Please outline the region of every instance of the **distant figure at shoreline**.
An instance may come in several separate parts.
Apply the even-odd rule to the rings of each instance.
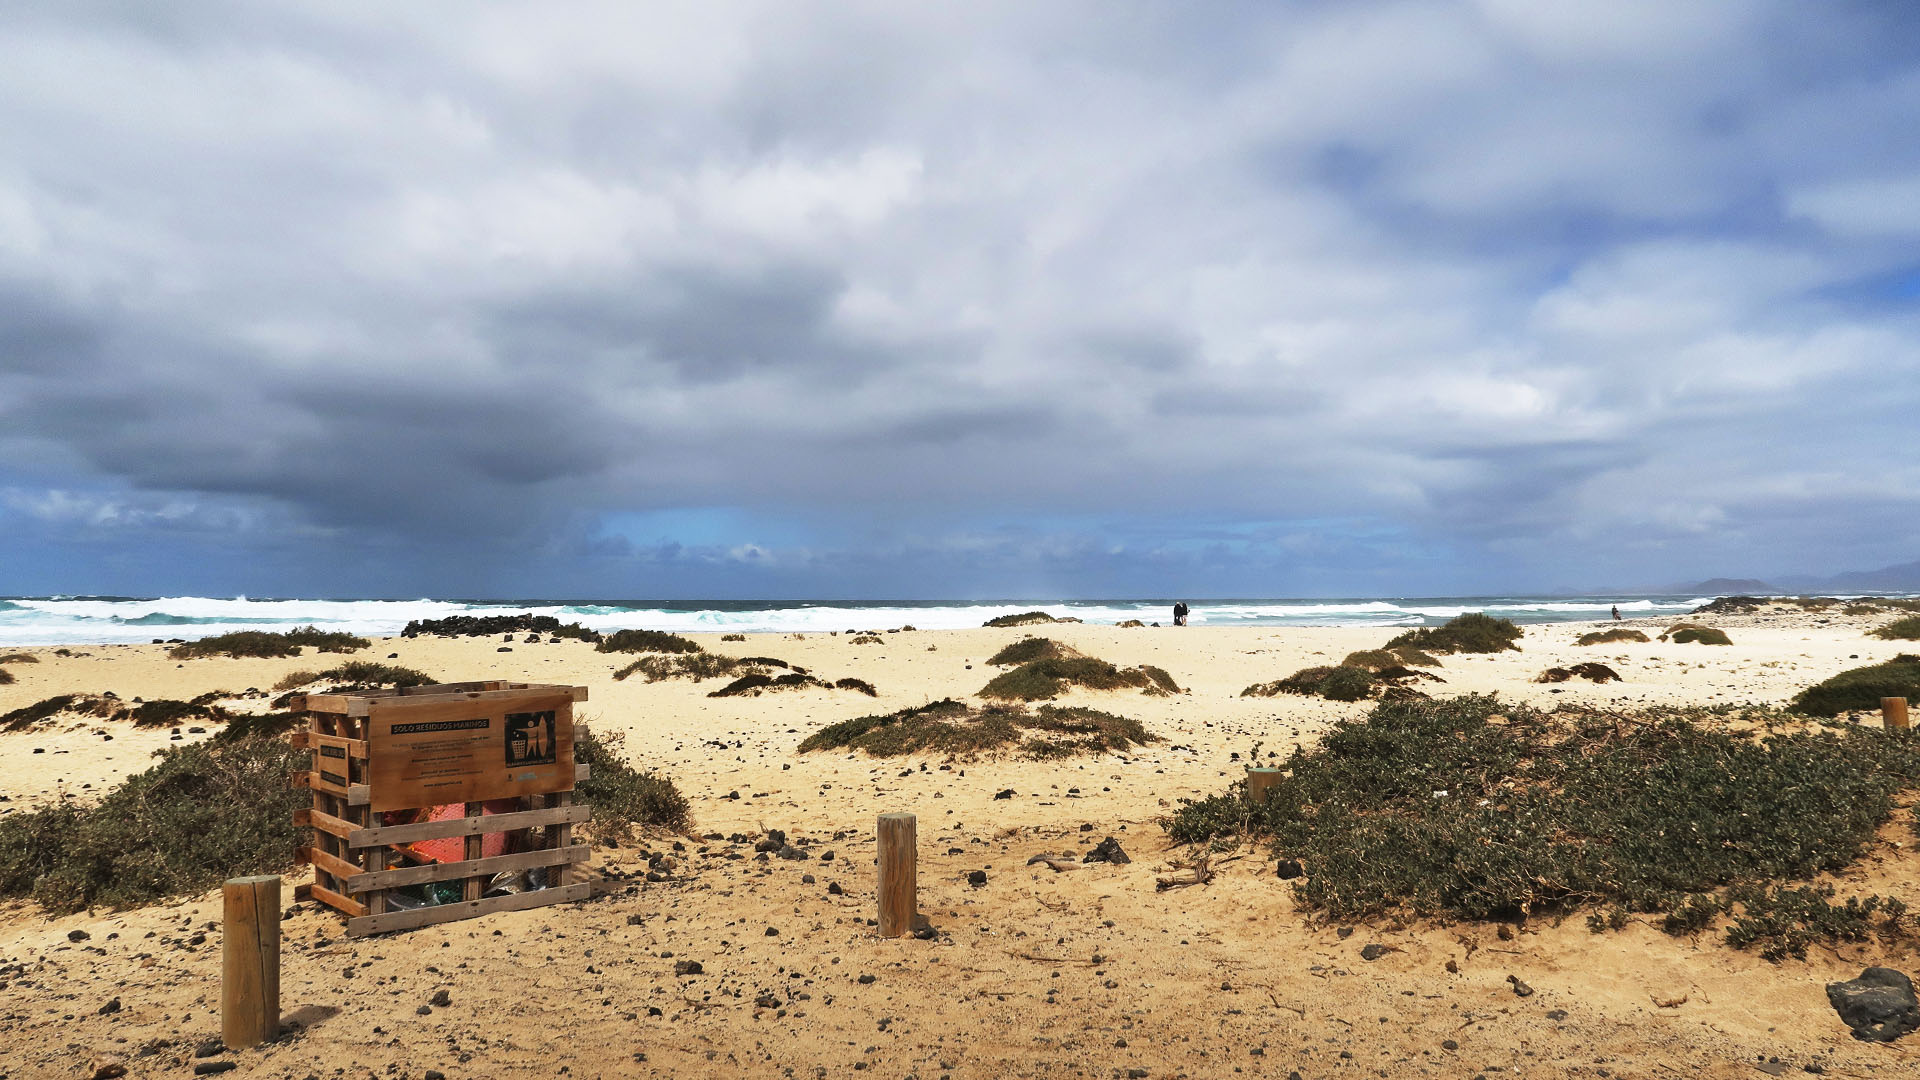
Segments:
[[[1612,618],[1617,621],[1622,619],[1622,616],[1617,604],[1612,606],[1611,611]]]
[[[1173,620],[1175,626],[1186,626],[1189,613],[1188,605],[1183,601],[1175,603],[1173,611]]]

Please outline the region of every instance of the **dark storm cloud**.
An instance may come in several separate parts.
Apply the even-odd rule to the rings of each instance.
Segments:
[[[1153,581],[1185,569],[1268,582],[1301,559],[1300,581],[1430,582],[1565,581],[1570,561],[1627,577],[1728,570],[1911,558],[1899,531],[1835,544],[1833,515],[1885,522],[1920,508],[1920,480],[1900,428],[1916,405],[1917,309],[1907,285],[1920,211],[1920,37],[1904,4],[1428,2],[1339,4],[850,6],[792,5],[87,4],[0,11],[0,525],[120,539],[193,524],[360,538],[464,559],[453,536],[631,564],[723,566],[734,547],[793,574],[853,575],[861,564],[1027,567],[1038,580]],[[732,545],[602,535],[605,520],[680,507],[744,514]],[[1204,523],[1232,534],[1207,550],[1171,538]],[[1077,523],[1028,532],[1021,521],[1057,511]],[[762,545],[755,527],[815,541]]]

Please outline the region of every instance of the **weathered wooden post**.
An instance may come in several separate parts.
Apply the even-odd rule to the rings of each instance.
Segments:
[[[911,933],[917,909],[917,818],[910,813],[887,813],[878,817],[878,876],[879,932],[882,937],[902,937]]]
[[[223,972],[221,998],[222,1041],[234,1050],[252,1047],[277,1037],[279,1030],[280,920],[281,877],[268,875],[230,879],[223,884]]]
[[[1278,768],[1257,768],[1249,767],[1247,771],[1247,797],[1250,802],[1256,804],[1263,804],[1267,801],[1271,789],[1279,783],[1282,777],[1282,770]]]
[[[1880,699],[1884,727],[1889,730],[1904,730],[1909,728],[1908,700],[1904,697],[1888,697]]]

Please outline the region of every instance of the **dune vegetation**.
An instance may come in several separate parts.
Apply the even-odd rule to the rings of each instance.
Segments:
[[[1363,717],[1339,720],[1317,747],[1296,749],[1262,803],[1248,801],[1243,782],[1212,798],[1187,802],[1162,824],[1176,842],[1229,844],[1250,838],[1266,843],[1275,857],[1303,865],[1294,893],[1301,907],[1341,920],[1399,914],[1438,918],[1515,920],[1587,910],[1595,932],[1627,925],[1630,914],[1653,915],[1671,933],[1696,933],[1725,924],[1725,941],[1739,948],[1758,946],[1770,960],[1802,955],[1815,940],[1906,935],[1911,924],[1899,900],[1867,897],[1835,906],[1811,878],[1852,864],[1876,842],[1876,830],[1893,816],[1899,793],[1920,785],[1920,734],[1852,729],[1805,732],[1795,724],[1757,738],[1725,729],[1722,715],[1703,709],[1652,709],[1631,715],[1568,707],[1549,713],[1483,695],[1382,702]]]
[[[1044,705],[1031,710],[1023,706],[994,704],[977,707],[952,699],[943,700],[882,715],[865,716],[830,725],[808,736],[799,746],[801,753],[840,748],[858,750],[879,758],[924,753],[963,759],[992,754],[1009,754],[1033,758],[1051,758],[1120,751],[1160,740],[1135,720],[1088,708]]]
[[[1524,632],[1513,622],[1476,612],[1459,615],[1439,627],[1422,627],[1407,631],[1390,640],[1385,647],[1390,650],[1405,646],[1431,653],[1466,653],[1489,654],[1510,650],[1519,651],[1518,641]]]
[[[1056,698],[1073,687],[1102,691],[1138,689],[1149,695],[1157,696],[1181,693],[1181,689],[1166,670],[1148,664],[1124,669],[1097,658],[1077,655],[1037,660],[1021,664],[993,678],[979,692],[980,697],[1008,701],[1032,701]]]

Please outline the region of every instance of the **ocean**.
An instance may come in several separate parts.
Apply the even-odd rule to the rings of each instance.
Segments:
[[[372,637],[396,635],[409,621],[461,614],[541,613],[603,631],[637,628],[682,632],[789,633],[897,628],[946,629],[977,627],[996,616],[1036,609],[1100,625],[1132,619],[1170,624],[1173,599],[1033,600],[962,604],[726,603],[655,606],[509,601],[167,597],[160,598],[57,596],[0,598],[0,646],[143,643],[158,639],[195,639],[240,630],[280,631],[308,624]],[[1627,617],[1681,616],[1712,597],[1672,595],[1632,597],[1503,596],[1323,599],[1189,599],[1192,626],[1434,626],[1465,612],[1479,611],[1521,623],[1604,620],[1615,603]]]

